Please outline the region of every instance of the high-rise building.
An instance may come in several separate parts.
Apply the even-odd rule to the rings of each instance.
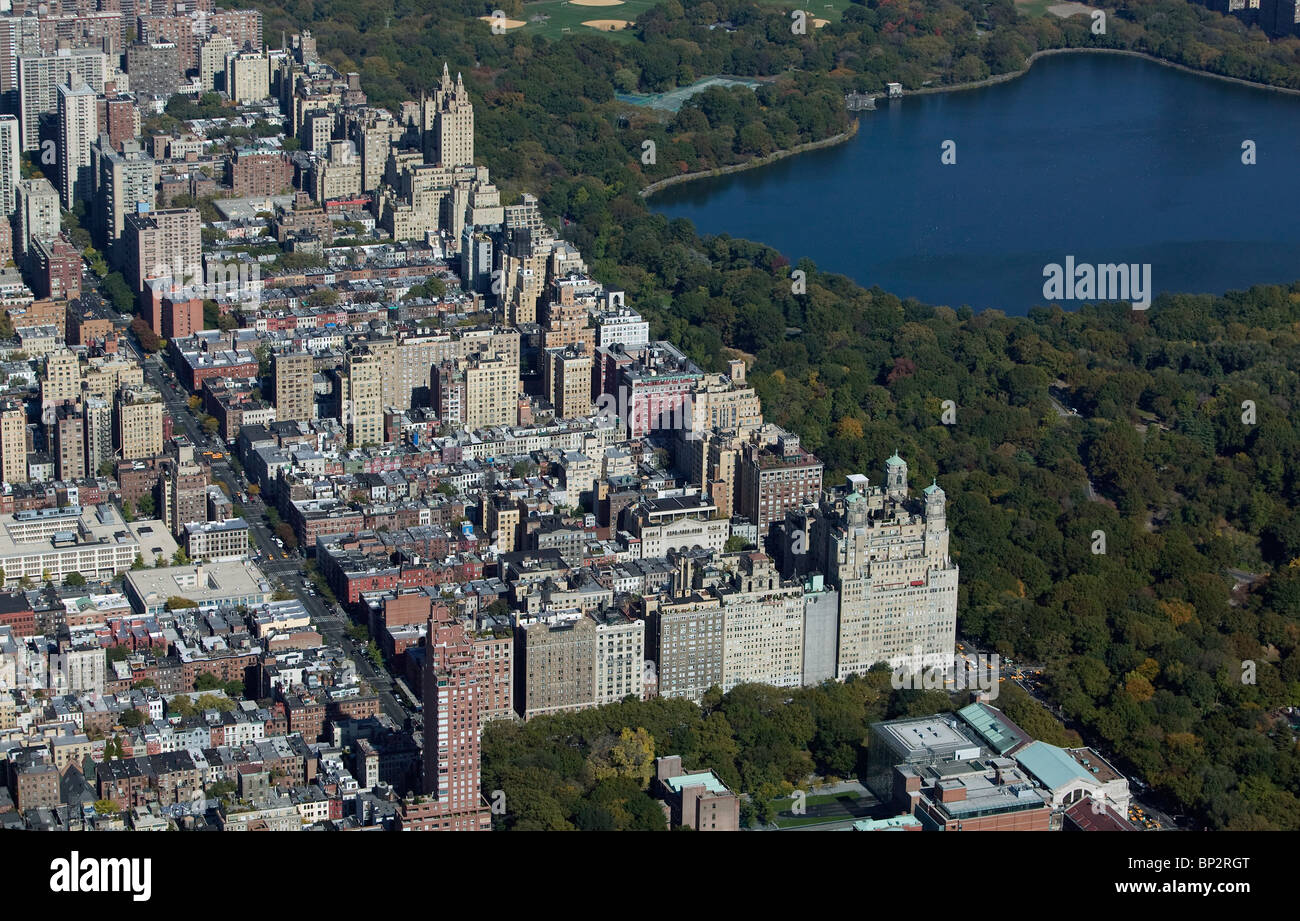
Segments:
[[[658,665],[659,696],[687,698],[698,701],[714,686],[721,686],[723,679],[723,663],[724,621],[719,597],[713,595],[705,596],[691,592],[689,583],[682,594],[660,604],[652,619],[653,644],[650,654]]]
[[[34,151],[41,147],[41,117],[58,113],[58,86],[68,84],[70,75],[74,84],[87,83],[96,94],[104,92],[105,81],[110,72],[108,56],[97,50],[71,50],[63,49],[54,54],[20,58],[18,69],[18,88],[24,151]]]
[[[0,115],[0,206],[6,219],[14,214],[18,204],[18,186],[21,180],[21,138],[20,123],[14,115]],[[0,226],[0,232],[8,229]]]
[[[80,297],[84,261],[81,253],[61,234],[49,240],[37,239],[31,241],[25,261],[28,279],[35,294],[39,297],[66,301]]]
[[[314,357],[310,353],[301,352],[297,353],[276,353],[272,362],[275,398],[276,417],[277,421],[308,420],[314,418],[313,383],[315,367]]]
[[[489,358],[483,355],[472,355],[464,360],[465,390],[464,425],[469,431],[494,426],[512,426],[518,424],[518,390],[519,370],[518,361],[510,362],[504,357]]]
[[[252,149],[240,149],[231,160],[229,168],[229,179],[232,194],[236,197],[278,196],[291,187],[293,179],[293,165],[284,154],[260,152]]]
[[[101,135],[107,134],[112,148],[120,152],[124,149],[126,143],[135,139],[141,134],[141,119],[140,110],[134,98],[129,95],[121,94],[102,98],[97,101],[98,121]]]
[[[117,436],[117,450],[124,460],[151,458],[161,454],[163,449],[163,406],[161,395],[151,387],[123,388],[116,394]]]
[[[0,475],[5,483],[14,484],[26,483],[28,479],[26,456],[27,452],[26,415],[23,403],[19,401],[6,401],[0,404]]]
[[[348,393],[347,410],[345,414],[349,443],[356,446],[371,444],[380,445],[384,443],[384,432],[383,377],[387,370],[380,356],[364,344],[353,346],[346,357],[345,366]]]
[[[721,688],[725,692],[743,683],[759,683],[777,686],[798,687],[803,683],[804,600],[801,583],[783,583],[769,556],[756,552],[742,555],[740,571],[735,578],[734,591],[722,592],[723,616],[723,671]]]
[[[166,209],[143,214],[127,214],[121,240],[124,244],[124,276],[136,292],[143,292],[145,280],[151,278],[171,278],[175,286],[200,284],[202,271],[201,254],[201,223],[198,210],[192,209]]]
[[[202,91],[225,90],[226,59],[236,51],[234,42],[227,35],[214,34],[202,43],[199,54],[200,87]]]
[[[431,368],[431,386],[434,408],[440,421],[446,424],[463,424],[466,398],[465,375],[458,362],[453,360],[447,360]]]
[[[786,512],[815,502],[820,497],[824,464],[800,445],[798,437],[784,431],[770,447],[754,443],[746,444],[738,473],[739,512],[757,526],[760,538],[764,538],[771,523],[785,519]]]
[[[607,609],[590,615],[596,622],[594,681],[595,705],[599,706],[618,702],[629,696],[641,699],[644,688],[645,662],[645,620],[629,617],[614,609]]]
[[[77,479],[86,476],[86,456],[84,438],[84,421],[79,405],[71,403],[65,403],[57,408],[54,435],[55,458],[57,478],[65,481]]]
[[[824,508],[812,531],[817,566],[840,594],[840,606],[837,677],[842,680],[852,674],[863,674],[879,661],[916,671],[935,667],[950,668],[955,644],[958,567],[950,558],[944,491],[934,483],[916,500],[908,495],[907,464],[896,454],[887,461],[885,487],[871,488],[866,477],[853,475]]]
[[[21,180],[17,185],[17,198],[15,238],[16,250],[26,253],[30,248],[32,240],[52,240],[59,234],[61,223],[61,212],[58,192],[46,178]]]
[[[472,104],[460,73],[453,84],[447,65],[445,64],[441,81],[433,95],[422,100],[422,116],[425,133],[425,161],[448,167],[474,166],[474,117]]]
[[[231,99],[239,103],[259,102],[270,97],[270,60],[266,54],[257,52],[236,52],[227,56],[225,64],[226,82],[226,90]]]
[[[83,400],[84,442],[88,475],[96,475],[102,465],[112,460],[114,454],[113,433],[113,403],[99,396],[89,395]]]
[[[517,711],[526,720],[539,715],[584,709],[596,705],[596,621],[578,612],[572,614],[541,615],[534,617],[521,617],[518,622],[519,641],[516,645],[521,681],[516,683]]]
[[[139,94],[170,96],[176,93],[181,81],[182,68],[180,62],[180,53],[177,45],[171,42],[134,42],[126,48],[126,64],[132,92]]]
[[[547,350],[545,354],[544,375],[544,387],[547,398],[554,407],[557,419],[579,418],[592,414],[591,390],[592,370],[592,355],[581,348],[570,346],[565,348]]]
[[[169,460],[163,479],[163,491],[164,505],[162,519],[176,537],[183,537],[186,524],[194,522],[205,522],[207,518],[207,490],[209,483],[207,469],[196,462],[193,444],[178,442],[175,446],[175,456]]]
[[[155,203],[155,170],[153,158],[143,151],[136,140],[127,140],[119,153],[108,133],[101,133],[91,147],[92,173],[95,180],[94,197],[95,219],[93,224],[97,240],[113,254],[115,264],[119,264],[122,253],[115,251],[128,215],[153,211]]]
[[[79,401],[82,379],[80,362],[76,352],[68,349],[60,349],[47,356],[44,373],[41,384],[43,419],[48,425],[54,420],[53,409],[62,404]]]
[[[347,120],[347,136],[354,144],[361,160],[361,191],[366,192],[378,189],[382,182],[396,126],[390,114],[384,110],[366,109]]]
[[[91,175],[90,146],[98,136],[97,108],[96,104],[98,92],[83,80],[78,80],[72,85],[61,84],[57,87],[58,99],[58,161],[60,181],[61,202],[66,209],[72,210],[77,201],[91,199],[94,184]]]
[[[6,103],[12,103],[11,95],[16,95],[18,84],[18,64],[21,57],[39,57],[41,53],[40,23],[37,17],[13,15],[0,16],[0,97],[4,97]]]
[[[481,794],[481,747],[480,720],[485,694],[473,640],[461,623],[434,616],[429,624],[424,671],[424,794],[432,799],[420,809],[424,827],[442,830],[490,830],[491,814]]]

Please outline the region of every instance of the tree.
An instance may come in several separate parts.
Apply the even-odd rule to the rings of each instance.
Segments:
[[[208,672],[201,672],[195,679],[193,688],[197,691],[208,691],[217,689],[222,687],[222,682],[214,675]]]
[[[281,539],[287,549],[291,550],[295,549],[298,545],[297,535],[292,526],[286,522],[282,521],[275,525],[274,530],[275,535]]]
[[[124,728],[137,728],[145,723],[145,715],[140,711],[136,709],[128,709],[121,714],[119,721]]]
[[[120,808],[114,800],[102,799],[94,802],[93,807],[96,814],[103,816],[109,816],[116,815],[120,812]]]
[[[136,336],[142,349],[146,352],[152,354],[158,352],[162,347],[162,340],[142,317],[137,316],[130,324],[130,329]]]
[[[199,608],[198,603],[190,599],[180,596],[169,596],[165,604],[167,610],[172,611]]]
[[[139,498],[138,509],[140,515],[145,519],[149,519],[154,517],[156,509],[154,497],[147,493]]]
[[[215,709],[222,712],[228,712],[236,708],[235,702],[227,697],[214,694],[201,694],[194,704],[196,711],[202,711],[211,709]]]
[[[67,574],[64,579],[64,585],[70,587],[76,588],[83,587],[87,584],[84,576],[79,572],[72,572]]]
[[[617,740],[611,738],[598,745],[589,757],[588,762],[594,777],[598,780],[614,777],[626,777],[637,781],[643,789],[648,784],[653,772],[655,744],[653,736],[640,726],[635,732],[624,726]]]

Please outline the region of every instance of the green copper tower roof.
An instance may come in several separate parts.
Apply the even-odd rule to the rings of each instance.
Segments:
[[[895,452],[886,462],[888,466],[900,466],[905,465],[905,461]]]

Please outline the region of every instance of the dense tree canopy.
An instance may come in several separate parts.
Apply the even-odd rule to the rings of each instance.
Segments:
[[[878,91],[886,80],[942,85],[1018,70],[1035,49],[1087,46],[1137,49],[1216,73],[1300,88],[1300,41],[1277,41],[1182,0],[1130,0],[1110,15],[1106,36],[1091,35],[1087,18],[1019,17],[1010,0],[875,0],[850,7],[840,23],[796,37],[783,10],[745,0],[671,0],[640,16],[631,42],[584,34],[554,44],[536,35],[493,36],[475,17],[499,6],[470,0],[262,3],[269,35],[309,25],[325,57],[344,71],[357,70],[374,103],[394,106],[434,84],[445,60],[464,73],[476,105],[478,155],[508,194],[532,190],[604,284],[619,288],[652,322],[652,334],[674,341],[707,370],[723,370],[728,355],[744,355],[769,419],[796,430],[827,465],[827,479],[875,470],[896,447],[909,459],[915,482],[936,476],[949,497],[954,555],[962,567],[958,629],[1005,655],[1042,664],[1051,695],[1070,719],[1162,794],[1220,828],[1300,828],[1300,758],[1280,707],[1300,704],[1300,522],[1291,512],[1300,497],[1300,431],[1291,413],[1300,402],[1300,285],[1262,287],[1222,296],[1163,296],[1141,313],[1124,304],[1035,309],[1023,318],[917,303],[788,261],[767,247],[727,237],[701,238],[689,222],[653,215],[637,193],[651,180],[731,164],[845,129],[844,91]],[[791,692],[744,686],[697,707],[685,701],[630,703],[519,725],[492,725],[483,744],[485,788],[506,790],[512,828],[662,827],[639,782],[613,758],[635,761],[638,734],[763,800],[810,772],[852,773],[869,720],[942,703],[926,696],[890,698],[875,675],[842,685]],[[660,92],[717,72],[764,78],[760,90],[711,88],[671,115],[621,103],[613,91]],[[1008,711],[1045,739],[1063,738],[1041,709],[1008,694]],[[791,293],[791,269],[807,273],[807,293]],[[956,424],[942,424],[941,406],[956,405]],[[643,160],[644,140],[655,140],[655,162]],[[726,18],[737,31],[706,27]]]

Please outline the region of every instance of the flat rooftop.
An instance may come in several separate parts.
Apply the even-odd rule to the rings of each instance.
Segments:
[[[894,750],[905,761],[918,761],[930,759],[953,758],[960,760],[979,757],[982,753],[982,747],[972,732],[956,719],[946,715],[936,715],[921,718],[903,719],[874,724],[873,728]]]
[[[681,794],[682,790],[691,787],[704,786],[709,793],[723,795],[731,792],[711,770],[684,774],[665,779],[661,782],[675,793]]]

